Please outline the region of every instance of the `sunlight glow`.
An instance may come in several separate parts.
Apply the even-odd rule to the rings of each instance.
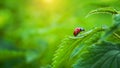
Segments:
[[[33,11],[38,11],[42,13],[43,15],[44,12],[51,13],[57,12],[61,10],[63,10],[64,2],[61,0],[33,0],[30,5],[30,7],[33,7],[29,9]]]
[[[48,4],[53,3],[53,0],[44,0],[44,2]]]

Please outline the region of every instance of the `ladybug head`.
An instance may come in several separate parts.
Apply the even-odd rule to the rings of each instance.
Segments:
[[[84,28],[80,28],[80,31],[85,31]]]

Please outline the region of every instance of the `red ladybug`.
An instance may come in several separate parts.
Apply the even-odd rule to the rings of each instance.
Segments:
[[[79,28],[75,28],[74,33],[73,32],[74,36],[77,36],[81,31],[85,31],[83,30],[85,29],[81,28],[77,27]]]

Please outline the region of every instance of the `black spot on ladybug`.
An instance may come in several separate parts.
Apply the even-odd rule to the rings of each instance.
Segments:
[[[74,33],[73,32],[74,36],[76,36],[82,31],[86,31],[82,28],[75,28]]]

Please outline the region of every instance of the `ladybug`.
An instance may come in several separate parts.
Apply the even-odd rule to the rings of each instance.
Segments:
[[[84,30],[83,28],[76,27],[78,28],[75,28],[74,33],[73,32],[74,36],[77,36],[81,31],[85,31]]]

